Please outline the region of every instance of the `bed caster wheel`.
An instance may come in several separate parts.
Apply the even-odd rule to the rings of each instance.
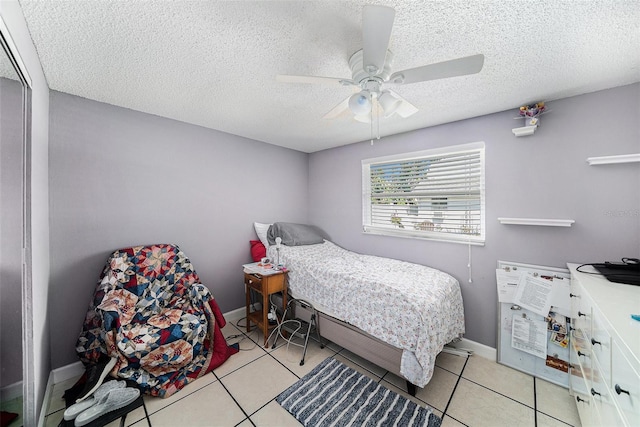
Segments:
[[[300,366],[303,366],[304,364],[304,360],[301,360],[300,362]]]

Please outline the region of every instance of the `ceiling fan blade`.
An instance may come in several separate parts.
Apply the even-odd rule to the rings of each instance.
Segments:
[[[323,116],[323,119],[327,119],[328,120],[333,119],[337,117],[345,111],[349,109],[349,101],[350,97],[347,97],[346,99],[341,102]]]
[[[414,114],[420,110],[408,101],[393,91],[389,90],[392,95],[401,100],[401,104],[395,111],[395,113],[404,118],[406,118]]]
[[[391,75],[389,79],[389,83],[402,84],[408,84],[412,83],[473,74],[480,72],[483,66],[484,60],[484,55],[478,54],[470,56],[442,62],[405,70],[396,72]]]
[[[406,118],[418,112],[419,111],[417,107],[416,107],[408,101],[404,100],[400,106],[396,111],[396,115],[397,114],[403,118]]]
[[[276,81],[280,82],[289,83],[301,83],[324,84],[338,84],[346,86],[355,84],[356,83],[349,79],[336,78],[330,77],[310,76],[288,75],[276,75]]]
[[[395,15],[395,10],[389,7],[377,5],[366,5],[363,10],[362,34],[363,44],[363,69],[371,75],[375,75],[379,72],[383,70]]]

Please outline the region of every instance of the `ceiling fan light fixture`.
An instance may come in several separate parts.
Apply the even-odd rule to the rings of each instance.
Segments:
[[[354,121],[355,120],[362,123],[371,123],[371,119],[370,115],[355,115],[354,117]]]
[[[368,114],[371,110],[372,106],[371,99],[371,94],[367,91],[362,91],[353,95],[349,99],[349,107],[352,112],[357,116]]]
[[[379,96],[378,100],[384,112],[384,117],[389,117],[395,113],[401,105],[402,101],[387,91],[385,91]]]

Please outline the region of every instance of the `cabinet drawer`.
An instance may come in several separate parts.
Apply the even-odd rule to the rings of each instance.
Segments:
[[[612,392],[605,380],[604,375],[596,363],[592,363],[590,391],[592,407],[594,418],[598,420],[598,425],[607,426],[620,426],[624,424],[618,411],[613,401]]]
[[[591,398],[585,394],[577,392],[574,396],[580,419],[583,427],[590,426],[595,426],[597,423],[588,421],[593,419],[592,413],[591,402]]]
[[[599,368],[602,380],[606,385],[610,386],[611,382],[611,344],[612,340],[610,335],[603,325],[601,318],[598,314],[597,310],[594,309],[592,321],[592,331],[590,340],[593,357]]]
[[[592,365],[591,350],[590,352],[591,345],[584,336],[581,331],[573,331],[571,335],[571,340],[570,363],[575,364],[580,367],[582,373],[587,385],[585,392],[588,394],[590,389],[592,378]]]
[[[585,400],[587,395],[589,395],[587,384],[589,380],[585,378],[585,374],[575,348],[574,349],[573,344],[570,348],[569,361],[569,381],[570,391],[572,395],[581,395]]]
[[[640,426],[640,376],[633,367],[617,344],[614,341],[612,356],[612,396],[622,411],[628,425]]]
[[[571,347],[570,352],[570,359],[569,380],[570,394],[574,397],[579,414],[579,416],[583,426],[594,425],[596,424],[589,421],[593,419],[592,410],[592,399],[587,390],[587,383],[583,375],[575,350]]]
[[[571,286],[571,292],[570,294],[573,328],[582,330],[586,334],[589,339],[591,335],[591,328],[592,306],[591,301],[588,295],[576,281],[572,279]]]

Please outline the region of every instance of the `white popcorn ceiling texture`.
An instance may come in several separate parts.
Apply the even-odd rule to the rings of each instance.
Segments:
[[[346,113],[331,121],[321,117],[353,92],[350,87],[278,83],[275,74],[311,75],[352,78],[347,59],[361,47],[362,1],[59,1],[19,0],[51,89],[306,152],[311,152],[370,139],[370,124],[359,123]],[[487,1],[384,1],[397,11],[389,48],[394,54],[393,72],[483,52],[485,65],[479,74],[397,87],[396,91],[421,111],[406,119],[396,116],[379,120],[381,137],[477,116],[513,109],[514,115],[521,104],[558,99],[640,81],[640,1],[589,0]]]

